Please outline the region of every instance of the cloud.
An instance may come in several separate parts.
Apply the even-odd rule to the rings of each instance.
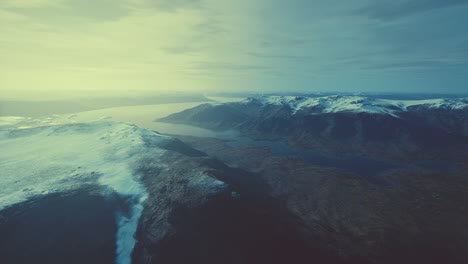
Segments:
[[[468,0],[399,0],[385,1],[379,0],[368,6],[359,9],[354,12],[354,14],[365,16],[372,19],[383,21],[391,21],[410,16],[415,15],[433,10],[452,7],[460,5],[468,4]]]
[[[81,22],[84,20],[99,21],[103,21],[116,20],[129,14],[130,10],[124,5],[125,0],[49,0],[16,0],[8,5],[3,6],[3,9],[12,12],[22,15],[43,23],[62,23],[67,24]]]
[[[170,54],[181,54],[192,53],[200,50],[197,48],[186,45],[179,45],[181,46],[163,47],[159,49]]]
[[[126,0],[126,3],[130,6],[136,8],[150,8],[157,11],[166,11],[172,12],[176,11],[180,9],[202,9],[202,0]]]
[[[227,85],[231,87],[289,87],[293,85],[299,89],[321,84],[337,88],[361,83],[365,78],[375,80],[375,84],[389,83],[387,73],[410,76],[416,72],[432,72],[424,79],[437,78],[433,70],[460,71],[467,68],[468,54],[468,39],[465,28],[467,22],[468,0],[357,0],[353,1],[333,0],[239,0],[235,1],[205,0],[0,0],[0,58],[0,86],[13,88],[34,86],[58,89],[94,89],[122,87],[122,89],[164,87],[172,89],[195,89],[199,87],[218,89]]]
[[[197,24],[193,26],[193,30],[203,34],[207,34],[214,35],[228,33],[226,29],[222,27],[222,23],[218,20],[210,17],[211,18],[207,18],[207,21]]]
[[[23,20],[28,18],[15,12],[8,11],[6,10],[0,9],[0,21],[4,22],[7,21],[18,21]]]
[[[436,60],[423,60],[421,61],[409,61],[405,62],[385,63],[371,65],[362,67],[362,69],[377,70],[388,70],[386,69],[395,70],[420,69],[444,69],[456,67],[457,68],[463,67],[464,68],[468,66],[468,61],[464,61],[460,60],[458,61]]]
[[[247,17],[240,17],[245,7],[230,8],[237,3],[214,0],[203,1],[177,1],[81,0],[63,0],[60,5],[31,5],[0,8],[0,58],[0,86],[14,90],[108,90],[113,89],[117,91],[130,89],[166,89],[187,90],[210,87],[209,81],[215,82],[219,79],[238,76],[242,74],[255,74],[267,68],[245,55],[244,47],[250,44],[252,34],[257,32],[256,28],[247,26],[256,24]],[[209,6],[210,10],[202,8],[205,4]],[[241,21],[245,26],[238,26]]]
[[[208,70],[218,70],[239,71],[246,71],[259,70],[263,70],[270,69],[271,67],[263,65],[246,64],[242,64],[227,62],[199,62],[193,64],[193,69]]]
[[[4,0],[0,3],[0,7],[7,8],[27,8],[36,7],[53,6],[57,6],[62,4],[64,0]]]
[[[309,61],[315,59],[317,58],[315,56],[305,55],[299,55],[279,54],[272,54],[262,53],[252,52],[248,52],[247,54],[254,57],[270,59],[281,59],[292,60],[305,61]]]

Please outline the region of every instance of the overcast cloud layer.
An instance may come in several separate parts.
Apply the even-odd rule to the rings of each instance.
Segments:
[[[388,91],[465,93],[468,79],[468,0],[289,0],[87,0],[1,0],[0,5],[0,79],[1,97],[13,97],[30,90],[46,94],[58,92],[91,92],[104,91],[125,94],[144,91],[246,91],[257,92],[280,91]]]

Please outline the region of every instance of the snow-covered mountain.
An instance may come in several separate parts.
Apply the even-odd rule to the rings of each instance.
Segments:
[[[388,100],[356,96],[301,97],[277,96],[252,98],[239,102],[216,104],[206,104],[171,115],[158,121],[180,124],[186,124],[216,130],[234,130],[243,136],[219,140],[187,138],[195,147],[227,163],[259,173],[277,198],[292,212],[304,220],[304,227],[318,235],[325,234],[320,240],[336,244],[348,244],[337,248],[362,250],[364,258],[349,259],[349,263],[366,263],[366,259],[374,254],[387,256],[368,263],[438,263],[465,251],[467,238],[460,230],[467,230],[464,226],[456,226],[460,219],[466,219],[466,211],[462,211],[460,206],[466,199],[466,175],[468,156],[468,111],[466,99]],[[466,237],[461,238],[460,250],[456,249],[446,254],[430,249],[456,243],[458,235]],[[463,256],[451,263],[462,263],[467,258]],[[443,243],[440,234],[449,234]],[[348,168],[339,167],[342,161]],[[316,263],[328,263],[318,259]],[[436,214],[435,205],[440,204]]]
[[[468,112],[465,99],[441,99],[418,101],[385,100],[360,97],[327,96],[319,98],[291,97],[270,97],[250,98],[244,101],[218,104],[204,104],[167,117],[163,121],[188,124],[215,129],[235,129],[243,135],[261,141],[261,147],[236,145],[234,141],[246,141],[243,137],[214,139],[190,137],[173,138],[130,124],[104,120],[82,123],[75,116],[50,116],[44,119],[19,117],[0,117],[0,244],[0,263],[191,263],[270,263],[299,262],[310,259],[322,263],[351,263],[344,258],[357,256],[358,263],[363,263],[361,256],[370,256],[371,264],[395,255],[388,263],[417,259],[422,255],[432,259],[424,246],[411,258],[397,255],[428,241],[430,247],[449,248],[441,254],[444,260],[451,256],[465,260],[466,230],[464,211],[468,138]],[[446,170],[424,165],[438,161]],[[398,248],[400,241],[405,241],[405,249]],[[441,241],[440,231],[449,234]],[[304,162],[300,156],[293,153],[304,153]]]
[[[74,188],[78,185],[93,182],[108,186],[122,195],[142,195],[145,190],[133,179],[132,164],[144,155],[150,152],[153,157],[161,156],[163,150],[156,148],[148,149],[147,144],[157,146],[172,139],[145,129],[142,129],[130,124],[107,121],[94,121],[96,122],[50,126],[4,131],[0,131],[0,158],[2,194],[0,198],[0,208],[23,201],[32,196],[46,193],[63,191]]]
[[[361,113],[388,114],[397,117],[397,113],[408,111],[412,108],[417,107],[425,107],[435,109],[458,110],[468,108],[468,98],[456,99],[439,99],[417,100],[399,100],[377,99],[358,96],[338,96],[311,97],[291,96],[275,96],[253,97],[246,99],[241,103],[248,104],[255,103],[263,105],[269,105],[284,106],[290,108],[295,113],[301,111],[307,110],[319,113],[329,113],[350,112]]]
[[[296,233],[276,227],[292,220],[290,215],[273,207],[272,201],[264,199],[266,189],[256,175],[239,169],[230,168],[220,161],[190,147],[179,140],[131,124],[102,120],[84,123],[74,123],[50,125],[61,120],[51,118],[51,122],[19,117],[5,117],[0,120],[0,169],[0,263],[124,263],[186,263],[194,260],[203,263],[221,263],[227,259],[229,263],[237,263],[237,257],[229,262],[229,256],[238,256],[242,259],[250,259],[253,248],[260,250],[262,256],[275,258],[294,255],[295,247],[288,249],[291,237],[302,237]],[[254,257],[249,263],[258,263]],[[277,248],[287,249],[273,252]],[[309,252],[308,247],[301,252]]]
[[[20,127],[31,120],[27,118],[11,117],[2,119],[9,129],[0,130],[0,192],[0,211],[14,206],[23,202],[56,193],[67,193],[87,185],[101,186],[103,190],[102,196],[115,194],[123,200],[128,208],[123,212],[116,212],[116,220],[118,228],[116,236],[116,263],[131,263],[131,255],[136,244],[135,233],[144,210],[144,202],[151,196],[141,178],[153,176],[147,185],[168,184],[157,180],[156,175],[166,168],[175,170],[178,166],[164,160],[163,156],[169,151],[166,146],[184,151],[187,147],[173,138],[159,134],[151,130],[141,128],[132,124],[103,120],[89,122],[25,128],[14,128],[15,124]],[[177,175],[186,185],[180,184],[178,188],[186,187],[201,196],[207,196],[226,190],[226,184],[209,176],[197,167],[185,174],[181,173]],[[151,168],[152,174],[142,172]],[[192,204],[197,200],[193,197]]]
[[[297,97],[293,96],[268,96],[247,99],[241,102],[218,104],[204,104],[158,120],[165,122],[187,124],[217,130],[236,130],[247,136],[260,139],[281,140],[302,148],[322,149],[334,153],[358,153],[368,155],[384,155],[388,157],[400,158],[405,155],[417,155],[454,147],[458,144],[464,144],[468,135],[468,98],[417,100],[393,100],[354,96]]]

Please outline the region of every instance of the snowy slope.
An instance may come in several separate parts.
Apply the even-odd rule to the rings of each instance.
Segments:
[[[282,96],[265,96],[256,98],[249,98],[243,101],[243,103],[259,103],[263,105],[275,105],[286,106],[292,109],[293,113],[303,110],[308,109],[314,110],[315,112],[322,113],[353,112],[360,113],[360,112],[382,114],[388,114],[393,116],[397,116],[398,112],[407,111],[410,106],[425,106],[429,108],[462,109],[468,107],[468,99],[441,99],[419,100],[396,100],[374,99],[358,96],[336,96],[314,97]]]
[[[62,191],[73,188],[85,183],[95,182],[110,187],[117,192],[123,195],[134,195],[142,192],[141,186],[135,181],[131,166],[133,162],[144,154],[149,152],[156,157],[164,151],[160,149],[147,147],[148,144],[157,145],[171,139],[146,129],[142,129],[130,124],[107,121],[94,121],[96,122],[50,126],[4,131],[0,131],[0,200],[0,209],[6,206],[26,200],[30,196],[47,193]]]
[[[131,254],[136,243],[135,234],[143,209],[143,202],[149,197],[145,186],[139,182],[139,169],[143,166],[151,166],[165,169],[175,165],[162,162],[162,155],[168,151],[162,147],[175,139],[157,133],[151,130],[138,127],[132,124],[101,120],[84,123],[73,123],[53,125],[58,120],[52,116],[43,120],[24,117],[0,117],[0,210],[37,196],[76,189],[86,184],[96,184],[106,187],[102,194],[115,193],[125,200],[129,211],[115,213],[118,226],[116,237],[117,249],[116,263],[121,264],[131,263]],[[202,188],[207,193],[222,191],[226,188],[226,184],[195,170],[188,183],[194,188]]]
[[[133,249],[136,242],[134,236],[143,208],[143,202],[147,196],[145,187],[135,179],[139,176],[133,172],[139,161],[146,159],[155,162],[166,151],[157,147],[172,138],[126,123],[120,123],[102,120],[86,123],[81,123],[52,126],[43,126],[25,129],[15,129],[0,131],[0,198],[0,209],[24,201],[33,196],[65,191],[77,188],[84,184],[97,184],[105,186],[131,202],[130,212],[126,214],[117,214],[117,222],[119,227],[117,233],[117,263],[130,263]],[[20,118],[10,118],[10,125],[19,123],[29,120]]]

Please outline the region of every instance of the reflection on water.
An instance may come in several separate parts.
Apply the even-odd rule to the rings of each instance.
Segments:
[[[178,124],[174,124],[158,122],[153,122],[150,126],[146,127],[156,131],[163,134],[188,136],[216,138],[221,139],[234,139],[240,134],[235,131],[215,131],[207,129],[192,126],[188,125]]]

